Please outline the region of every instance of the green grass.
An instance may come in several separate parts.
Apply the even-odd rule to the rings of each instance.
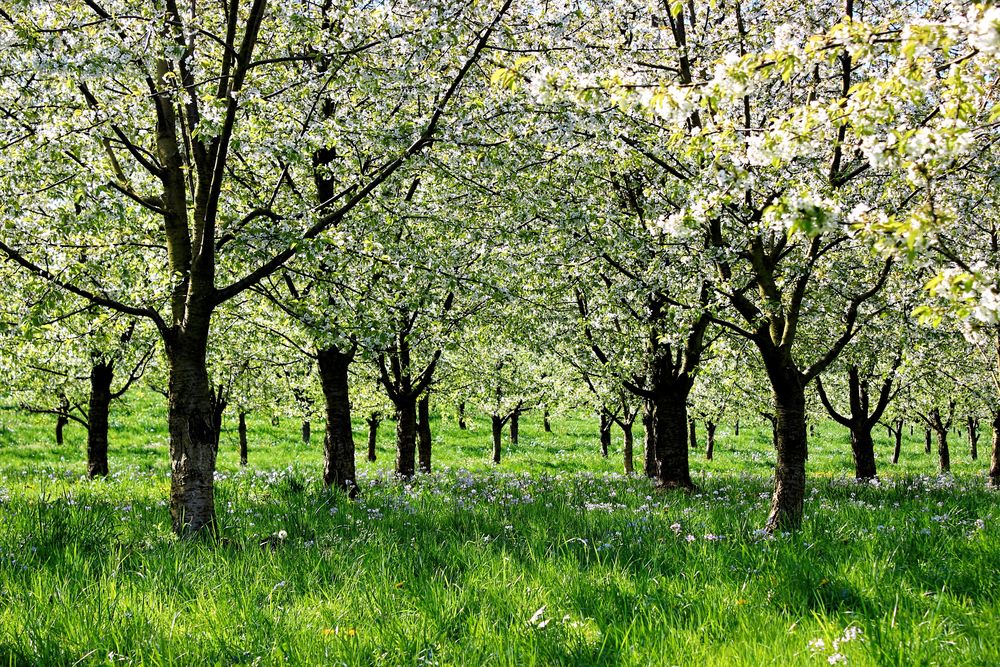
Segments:
[[[645,479],[620,475],[619,447],[608,460],[598,454],[595,419],[553,418],[556,434],[544,434],[534,414],[524,419],[521,445],[507,448],[500,468],[489,465],[489,424],[480,418],[467,433],[435,420],[435,472],[405,485],[391,479],[393,423],[383,424],[376,465],[359,460],[362,495],[355,503],[320,487],[321,424],[308,446],[298,442],[298,423],[251,420],[250,468],[238,470],[234,429],[223,436],[217,501],[224,539],[221,545],[177,541],[168,530],[166,444],[157,403],[115,407],[110,479],[85,481],[81,429],[70,427],[64,448],[52,446],[51,422],[9,411],[0,414],[0,659],[11,664],[63,664],[662,665],[824,665],[838,656],[857,665],[1000,665],[1000,602],[995,573],[1000,554],[996,494],[983,486],[986,461],[970,462],[964,441],[953,437],[954,477],[935,475],[936,455],[924,455],[921,432],[906,441],[900,466],[888,465],[889,442],[878,442],[882,479],[878,486],[852,483],[847,433],[837,425],[822,423],[811,442],[808,516],[802,532],[769,538],[757,533],[767,513],[772,455],[765,427],[744,428],[739,438],[720,426],[713,463],[692,452],[698,494],[659,493]],[[260,547],[261,541],[282,529],[285,541]],[[364,443],[363,424],[358,423],[356,441]]]

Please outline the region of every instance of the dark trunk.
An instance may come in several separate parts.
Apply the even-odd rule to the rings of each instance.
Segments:
[[[894,465],[898,464],[901,451],[903,432],[903,420],[897,420],[895,429],[893,435],[895,440],[893,453],[891,462]]]
[[[418,452],[419,468],[421,472],[427,473],[431,473],[431,459],[432,437],[429,419],[429,394],[425,392],[420,398],[418,402],[417,428],[418,434]]]
[[[461,401],[458,405],[458,427],[462,430],[466,430],[467,426],[465,418],[465,411],[466,405],[465,401]]]
[[[214,444],[217,455],[221,439],[221,434],[223,422],[223,415],[228,405],[228,402],[224,386],[220,384],[212,397],[213,401],[213,416]]]
[[[909,426],[909,435],[912,436],[913,436],[914,432],[914,428],[912,422]]]
[[[240,410],[238,417],[239,454],[240,456],[240,465],[245,467],[248,463],[248,444],[247,435],[246,412]]]
[[[874,450],[874,445],[870,427],[863,424],[854,424],[851,428],[851,444],[855,467],[856,480],[869,480],[877,477]]]
[[[492,429],[492,437],[493,443],[492,460],[494,464],[499,464],[501,459],[501,453],[504,419],[496,415],[491,415]]]
[[[168,340],[166,347],[169,366],[168,423],[170,440],[171,476],[170,506],[174,533],[188,535],[203,532],[215,533],[214,478],[217,454],[215,400],[208,378],[206,362],[207,343],[209,328],[209,314],[189,313],[183,329],[175,330]]]
[[[706,425],[705,423],[706,431],[707,443],[705,456],[707,460],[713,460],[715,439],[715,433],[717,426],[712,420],[706,420]]]
[[[654,429],[656,440],[656,452],[658,464],[657,479],[660,486],[667,488],[693,489],[694,485],[690,477],[688,440],[689,432],[686,405],[691,383],[684,379],[661,383],[654,391]]]
[[[979,419],[972,416],[967,417],[971,460],[976,461],[978,458],[978,445],[979,435],[978,431],[979,423]]]
[[[1000,488],[1000,409],[992,413],[991,429],[992,433],[992,444],[991,463],[988,475],[990,481],[990,485],[996,488]]]
[[[655,479],[658,473],[658,468],[656,454],[655,413],[654,405],[652,401],[648,399],[644,401],[642,419],[644,431],[644,473],[647,477]]]
[[[317,359],[325,410],[324,461],[323,481],[327,488],[334,487],[346,491],[352,498],[357,491],[356,480],[355,448],[352,430],[349,391],[349,368],[354,356],[354,352],[344,352],[334,345],[317,351]],[[303,421],[303,440],[305,441],[309,422]]]
[[[552,433],[551,425],[549,417],[550,417],[548,409],[543,410],[543,426],[544,432],[548,433]]]
[[[689,443],[691,449],[697,449],[698,445],[697,441],[696,422],[694,419],[689,419]]]
[[[627,475],[631,475],[634,471],[633,456],[634,445],[633,426],[632,422],[623,422],[621,426],[623,433],[623,448],[624,470]]]
[[[611,442],[611,426],[613,422],[609,413],[602,408],[599,412],[600,421],[599,428],[599,439],[602,457],[607,458],[609,454],[609,449]]]
[[[301,439],[304,444],[309,444],[311,439],[311,424],[309,420],[302,420],[301,431]]]
[[[735,422],[735,428],[734,435],[738,437],[740,434],[740,422],[738,418]]]
[[[92,368],[90,378],[91,387],[88,410],[88,437],[87,442],[88,474],[90,478],[109,475],[108,454],[109,412],[112,398],[113,362],[97,362]]]
[[[950,455],[947,440],[947,431],[942,429],[937,432],[939,463],[940,472],[945,473],[950,472]]]
[[[65,416],[61,414],[57,416],[55,428],[55,434],[56,444],[61,447],[64,443],[64,428],[67,426],[69,419]]]
[[[775,408],[775,442],[776,452],[775,483],[770,512],[765,529],[770,532],[798,529],[801,525],[804,507],[805,485],[805,470],[807,447],[804,387],[799,373],[789,364],[768,368],[774,394]]]
[[[513,445],[517,445],[519,441],[519,421],[520,411],[516,409],[510,416],[509,430],[510,434],[510,443]]]
[[[416,420],[416,399],[408,395],[403,395],[395,402],[397,423],[396,428],[397,453],[396,462],[396,473],[406,479],[410,478],[414,475],[417,433]]]
[[[377,435],[381,420],[381,414],[376,412],[371,414],[366,420],[368,428],[367,453],[367,460],[371,462],[376,462],[376,451]]]
[[[931,429],[926,427],[925,432],[925,453],[929,454],[931,451]]]

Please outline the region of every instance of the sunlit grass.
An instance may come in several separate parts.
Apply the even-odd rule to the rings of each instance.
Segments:
[[[554,420],[555,434],[545,434],[529,414],[518,447],[508,447],[499,469],[488,463],[490,433],[484,420],[462,433],[450,421],[436,422],[435,473],[405,485],[391,479],[393,423],[384,423],[376,465],[359,458],[362,492],[357,502],[321,490],[319,425],[309,446],[298,442],[298,423],[252,420],[250,467],[239,471],[234,431],[223,434],[217,502],[224,540],[218,544],[177,542],[168,529],[166,443],[152,403],[118,412],[109,480],[85,481],[81,431],[69,430],[67,446],[55,449],[49,423],[4,411],[0,482],[0,657],[12,664],[373,664],[377,665],[720,664],[1000,664],[996,563],[1000,561],[995,494],[984,486],[985,461],[969,462],[963,442],[954,440],[955,477],[937,478],[934,455],[923,454],[922,432],[907,440],[900,467],[888,466],[888,441],[879,443],[882,480],[877,486],[853,483],[845,431],[825,423],[810,444],[811,475],[806,526],[800,533],[767,538],[758,532],[767,512],[772,457],[765,427],[744,428],[739,439],[720,426],[713,463],[691,451],[699,492],[690,495],[657,493],[646,479],[620,475],[619,442],[609,460],[600,457],[594,420],[579,416]]]

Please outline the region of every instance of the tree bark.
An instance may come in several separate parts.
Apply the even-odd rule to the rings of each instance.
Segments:
[[[705,456],[707,460],[713,460],[714,455],[715,433],[717,427],[716,423],[710,420],[706,420],[706,433],[707,443]]]
[[[979,423],[978,419],[971,415],[967,419],[971,459],[975,462],[978,458],[978,445],[979,435],[978,431]]]
[[[931,410],[930,417],[931,425],[936,435],[938,446],[939,466],[940,472],[945,473],[950,472],[950,454],[947,439],[947,435],[951,421],[950,417],[946,422],[943,420],[939,409],[935,407]]]
[[[68,424],[68,418],[60,413],[57,417],[55,428],[55,438],[57,446],[62,446],[64,443],[64,429]]]
[[[896,420],[896,426],[893,432],[893,436],[895,440],[893,453],[891,463],[894,465],[898,464],[901,451],[903,432],[903,419]]]
[[[775,483],[770,512],[766,525],[767,532],[798,529],[801,525],[804,507],[805,485],[805,468],[807,447],[804,388],[800,374],[791,366],[780,366],[768,368],[774,394],[775,410],[775,440],[776,452]]]
[[[623,449],[624,469],[625,475],[632,475],[634,471],[633,455],[634,445],[633,424],[630,422],[624,422],[620,425],[623,432]]]
[[[658,464],[656,453],[655,414],[654,404],[652,400],[648,399],[643,402],[643,412],[642,419],[644,430],[644,476],[654,479],[658,476]]]
[[[693,449],[697,449],[698,447],[696,427],[696,421],[692,418],[688,420],[690,448]]]
[[[691,383],[685,379],[668,381],[662,381],[654,389],[654,429],[656,440],[656,454],[658,463],[657,474],[658,485],[664,488],[694,489],[694,485],[690,476],[688,443],[689,431],[686,405]]]
[[[930,428],[925,428],[925,453],[929,454],[931,451],[931,440],[932,436]]]
[[[310,420],[306,419],[302,421],[301,428],[301,439],[304,444],[309,445],[311,438],[311,425]]]
[[[376,412],[369,415],[366,421],[368,428],[367,451],[367,460],[370,462],[376,462],[376,446],[378,429],[382,419],[380,413]]]
[[[349,367],[354,357],[354,351],[343,351],[335,345],[317,351],[317,359],[324,402],[326,420],[324,442],[324,484],[327,488],[335,487],[346,492],[353,498],[357,491],[356,476],[355,449],[352,429],[349,390]],[[303,421],[303,437],[309,423]]]
[[[511,414],[509,422],[510,442],[513,445],[517,445],[519,441],[519,424],[520,410],[516,410]]]
[[[491,415],[493,448],[492,455],[492,460],[494,464],[499,464],[501,460],[501,454],[504,419],[497,415]]]
[[[196,312],[193,307],[188,312],[185,324],[173,330],[168,338],[166,346],[169,367],[168,424],[170,439],[171,475],[170,505],[174,533],[184,536],[206,532],[214,535],[216,531],[214,497],[214,475],[217,457],[215,399],[208,379],[206,357],[210,312]]]
[[[238,415],[238,427],[239,445],[240,465],[245,467],[248,463],[248,443],[247,436],[246,411],[240,411]]]
[[[860,424],[853,424],[851,428],[851,444],[855,467],[856,480],[869,480],[877,477],[873,438],[870,429]]]
[[[602,457],[607,458],[609,454],[609,449],[611,441],[611,430],[612,420],[606,409],[601,409],[599,412],[600,421],[599,426],[599,439]]]
[[[87,441],[88,475],[91,478],[107,476],[109,472],[108,455],[109,411],[112,398],[113,362],[109,361],[94,363],[91,370],[90,379],[91,386],[88,409],[88,437]]]
[[[429,419],[429,393],[425,392],[418,401],[417,429],[418,433],[418,454],[419,468],[421,472],[427,473],[431,472],[432,437]]]
[[[1000,488],[1000,410],[995,410],[992,414],[991,428],[992,434],[992,442],[991,463],[988,475],[990,481],[990,485],[995,488]]]
[[[417,435],[416,418],[416,398],[408,395],[398,397],[395,403],[397,424],[396,429],[397,450],[396,467],[396,473],[404,479],[412,478],[415,472],[415,460]]]
[[[543,412],[543,428],[545,433],[551,433],[552,431],[549,412],[547,408]]]
[[[740,421],[738,418],[735,422],[735,428],[734,435],[738,437],[740,434]]]
[[[458,402],[458,425],[459,429],[463,430],[467,430],[466,415],[465,411],[466,409],[466,405],[465,401]]]

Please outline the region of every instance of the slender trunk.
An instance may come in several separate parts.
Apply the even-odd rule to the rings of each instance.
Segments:
[[[914,428],[912,422],[909,426],[909,435],[912,436],[913,436],[914,432]]]
[[[238,427],[239,445],[240,465],[245,467],[248,463],[248,443],[247,436],[246,413],[245,411],[240,411],[238,417]]]
[[[224,412],[228,405],[228,401],[224,391],[224,387],[220,384],[216,393],[212,395],[213,403],[213,416],[214,444],[217,455],[221,439],[221,433],[222,429]]]
[[[466,405],[465,401],[461,401],[458,405],[458,427],[462,430],[467,430],[466,415]]]
[[[988,475],[990,481],[990,485],[995,488],[1000,488],[1000,410],[995,410],[992,415],[991,427],[992,435],[992,442],[991,463]]]
[[[975,462],[978,458],[978,442],[979,436],[978,431],[979,423],[978,419],[970,415],[967,419],[971,459]]]
[[[309,445],[311,438],[311,422],[307,419],[302,421],[301,428],[301,439],[303,443]]]
[[[931,429],[926,427],[925,432],[925,453],[929,454],[931,451]]]
[[[738,437],[740,434],[740,421],[738,418],[735,422],[735,430],[734,435]]]
[[[950,472],[950,454],[947,439],[947,429],[946,428],[935,429],[937,438],[938,448],[939,464],[940,472],[945,473]]]
[[[877,477],[874,450],[874,445],[870,426],[854,423],[851,428],[851,444],[855,467],[856,480],[869,480]]]
[[[502,417],[495,414],[491,416],[492,428],[492,437],[493,443],[492,460],[494,464],[499,464],[501,459],[501,454],[502,440],[504,421]]]
[[[767,532],[798,529],[801,525],[804,510],[806,453],[807,447],[804,386],[798,373],[794,368],[786,366],[768,369],[774,392],[775,410],[775,440],[776,452],[775,483],[770,512],[766,525]]]
[[[706,420],[706,433],[707,443],[705,456],[707,460],[713,460],[715,439],[715,433],[717,426],[712,420]]]
[[[91,386],[88,409],[88,437],[87,442],[88,474],[90,478],[109,475],[108,454],[109,412],[112,398],[113,362],[97,362],[91,369],[90,382]]]
[[[397,421],[396,428],[397,451],[396,464],[396,473],[405,479],[409,479],[414,475],[417,433],[416,422],[416,398],[406,395],[401,395],[395,404]]]
[[[689,440],[691,449],[697,449],[698,447],[696,427],[696,421],[693,419],[689,419],[688,426],[689,424]]]
[[[633,426],[632,422],[623,422],[621,426],[623,433],[623,447],[624,469],[625,474],[632,475],[634,471],[633,462],[633,453],[634,445]]]
[[[543,412],[543,426],[544,432],[548,433],[552,432],[549,412],[547,408]]]
[[[368,428],[367,453],[367,460],[371,462],[376,462],[376,451],[377,435],[381,420],[381,414],[376,412],[371,414],[366,420]]]
[[[891,462],[894,465],[898,464],[901,450],[903,431],[903,420],[897,420],[895,429],[893,434],[895,439],[894,448]]]
[[[599,412],[600,419],[599,430],[599,438],[602,457],[607,458],[609,454],[609,449],[611,441],[611,429],[612,419],[606,410],[602,409]]]
[[[517,445],[519,441],[519,421],[520,411],[516,410],[511,414],[509,423],[510,435],[510,443],[513,445]]]
[[[421,472],[427,473],[431,473],[431,459],[432,437],[429,419],[429,395],[426,391],[420,398],[418,402],[417,428],[418,434],[418,452],[419,468]]]
[[[644,473],[646,477],[656,479],[658,472],[658,464],[656,452],[655,413],[654,402],[648,399],[644,401],[642,419],[644,431]]]
[[[205,531],[212,534],[216,532],[214,497],[214,476],[217,457],[214,396],[208,379],[206,356],[210,314],[190,312],[182,329],[175,330],[168,338],[166,347],[169,367],[168,422],[170,440],[171,476],[170,506],[174,533],[181,535],[191,535]]]
[[[357,491],[356,480],[355,448],[352,430],[349,391],[349,366],[353,359],[353,352],[344,352],[335,346],[317,350],[317,358],[325,411],[324,458],[323,482],[327,488],[334,487],[347,492],[353,498]],[[308,421],[303,421],[303,439],[305,440]]]
[[[68,424],[68,418],[60,413],[57,417],[55,428],[55,438],[57,446],[62,446],[64,443],[64,429]]]

